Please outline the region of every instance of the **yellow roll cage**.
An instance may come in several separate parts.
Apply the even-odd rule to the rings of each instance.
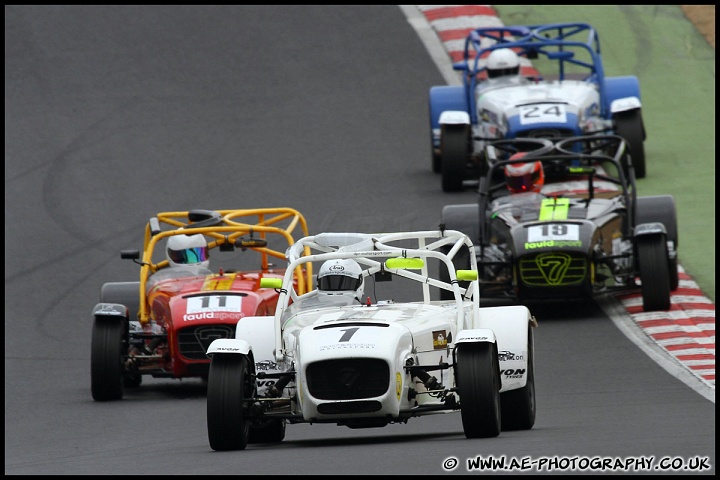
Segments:
[[[169,263],[167,259],[152,263],[153,253],[158,242],[171,236],[190,233],[194,234],[198,233],[214,239],[208,242],[208,248],[212,250],[226,244],[237,246],[244,250],[252,250],[261,254],[261,272],[269,271],[270,264],[268,260],[270,256],[286,260],[285,253],[267,247],[267,234],[277,234],[286,239],[289,247],[296,241],[292,234],[299,224],[304,238],[309,235],[306,221],[302,214],[292,208],[262,208],[256,209],[162,212],[151,218],[146,225],[145,230],[140,276],[140,287],[139,320],[143,325],[149,321],[146,286],[149,276],[161,269],[168,267]],[[294,274],[300,292],[306,293],[312,284],[312,264],[302,268],[296,268]],[[193,215],[197,216],[199,211],[205,213],[203,220],[195,222],[189,220]],[[169,226],[173,229],[162,230],[162,225]],[[245,235],[250,235],[250,239],[241,239]],[[310,253],[308,247],[306,254]]]

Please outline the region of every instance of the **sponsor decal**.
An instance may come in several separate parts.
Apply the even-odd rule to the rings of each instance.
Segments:
[[[183,321],[188,322],[188,321],[209,320],[216,320],[225,321],[232,320],[236,321],[246,316],[242,313],[226,312],[199,312],[201,313],[185,314],[183,316]]]
[[[498,352],[498,357],[500,361],[505,361],[514,360],[516,361],[525,359],[523,355],[519,355],[507,350],[505,350],[503,351]]]
[[[121,307],[111,304],[100,304],[99,308],[95,310],[94,314],[99,315],[116,315],[125,316],[125,309]]]
[[[376,345],[371,343],[340,343],[336,344],[326,345],[320,347],[320,351],[346,350],[347,349],[372,349],[376,348]]]
[[[500,374],[510,379],[518,379],[522,378],[525,374],[526,370],[524,369],[506,369],[500,371]]]
[[[440,331],[432,331],[433,339],[433,347],[435,350],[447,348],[448,343],[447,336],[447,330],[442,330]]]
[[[277,370],[278,368],[277,363],[271,360],[264,360],[255,363],[256,367],[256,370],[260,370],[264,371],[269,370]]]
[[[401,399],[402,387],[402,376],[400,372],[396,372],[396,393],[398,401]]]
[[[548,241],[532,242],[526,242],[524,245],[525,249],[530,250],[542,248],[557,248],[578,247],[582,247],[582,241],[547,240]]]

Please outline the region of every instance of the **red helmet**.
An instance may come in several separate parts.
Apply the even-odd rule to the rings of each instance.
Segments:
[[[514,193],[533,192],[540,192],[544,184],[544,173],[541,161],[535,161],[537,162],[509,164],[504,167],[504,173],[508,190]],[[511,155],[510,160],[515,160],[523,158],[528,152],[519,152]]]

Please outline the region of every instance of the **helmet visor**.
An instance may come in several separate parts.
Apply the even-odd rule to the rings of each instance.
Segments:
[[[540,179],[541,171],[537,170],[537,171],[519,176],[510,176],[506,178],[506,184],[509,189],[515,192],[523,192],[532,191],[534,186]]]
[[[514,67],[510,68],[487,69],[488,78],[496,78],[505,76],[516,75],[519,73],[519,67]]]
[[[171,261],[178,264],[193,264],[202,262],[208,260],[209,256],[209,252],[207,247],[195,247],[179,250],[168,250],[168,255]]]
[[[353,291],[360,287],[362,282],[361,278],[356,278],[344,275],[327,275],[318,279],[318,289],[326,291]]]

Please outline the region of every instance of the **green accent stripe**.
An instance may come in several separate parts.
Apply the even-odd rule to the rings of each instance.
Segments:
[[[569,208],[569,199],[563,198],[559,199],[553,198],[542,200],[539,218],[540,221],[560,220],[567,220]]]

